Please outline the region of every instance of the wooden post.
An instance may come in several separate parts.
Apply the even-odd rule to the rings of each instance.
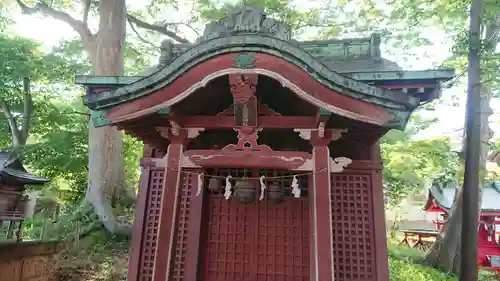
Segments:
[[[45,230],[46,232],[47,219],[44,219],[42,226],[40,235],[39,239],[42,240],[44,240]]]
[[[15,222],[14,220],[10,220],[9,223],[7,233],[6,239],[9,240],[13,238],[13,234],[14,230]]]
[[[374,267],[376,271],[377,280],[389,280],[388,263],[387,256],[388,252],[387,245],[387,237],[386,233],[385,216],[384,200],[382,178],[382,163],[380,151],[380,143],[376,142],[370,149],[370,153],[369,157],[371,161],[376,161],[380,165],[377,167],[372,167],[371,174],[372,196],[373,206],[374,240],[375,258],[378,264]]]
[[[201,228],[203,216],[202,213],[203,207],[204,193],[203,190],[199,196],[193,196],[191,199],[191,207],[189,211],[188,234],[186,260],[185,264],[187,265],[188,270],[186,270],[184,278],[185,281],[197,281],[199,274],[200,249],[200,244],[203,245],[201,242]],[[203,171],[197,170],[198,173]]]
[[[478,277],[477,263],[478,257],[478,249],[477,251],[478,237],[479,203],[479,185],[481,180],[480,175],[483,171],[480,171],[481,136],[481,113],[481,95],[480,90],[481,86],[480,75],[480,33],[481,15],[483,4],[483,0],[472,0],[470,8],[469,45],[468,64],[468,80],[466,136],[465,149],[465,167],[462,209],[463,214],[461,244],[462,248],[461,253],[460,276],[459,281],[475,281]]]
[[[328,145],[332,139],[332,132],[327,132],[321,137],[316,131],[311,133],[311,142],[313,146],[313,154],[314,168],[312,177],[313,179],[313,188],[309,191],[311,226],[310,232],[311,246],[312,247],[310,260],[311,264],[311,280],[318,281],[334,281],[333,235],[332,226],[330,163],[330,157]]]
[[[24,220],[19,220],[19,223],[16,235],[16,242],[20,242],[22,238],[22,231]]]
[[[170,131],[164,134],[169,138],[170,142],[167,152],[166,161],[166,166],[164,176],[164,189],[161,206],[161,213],[158,231],[158,238],[154,263],[154,268],[152,281],[161,281],[170,280],[170,275],[172,271],[173,258],[175,254],[175,245],[178,211],[178,206],[180,193],[179,188],[181,164],[181,159],[184,147],[184,143],[187,139],[187,130],[180,129],[174,134]]]
[[[59,221],[60,211],[60,206],[57,202],[56,205],[53,217],[54,223],[57,223]]]
[[[136,281],[139,277],[139,270],[141,270],[140,261],[141,252],[143,251],[142,243],[144,238],[146,239],[144,232],[146,226],[145,221],[146,221],[147,201],[148,192],[151,171],[150,167],[142,167],[141,176],[139,184],[139,189],[134,218],[131,244],[130,248],[128,272],[128,281]],[[154,155],[145,149],[144,157],[150,157]],[[147,151],[151,154],[146,154]]]
[[[38,201],[39,191],[31,191],[33,192],[29,192],[27,196],[27,202],[25,203],[24,210],[25,218],[33,218],[35,213],[37,201]]]

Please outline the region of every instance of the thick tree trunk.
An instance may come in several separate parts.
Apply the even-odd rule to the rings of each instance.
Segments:
[[[115,127],[108,127],[94,128],[93,124],[89,124],[89,184],[86,195],[86,200],[90,203],[108,231],[119,234],[130,234],[130,226],[119,222],[113,212],[111,201],[117,189],[125,188],[125,180],[122,135]],[[122,75],[124,68],[124,55],[126,12],[125,0],[99,0],[100,25],[95,40],[95,54],[91,55],[94,59],[94,69],[95,75],[112,76]]]
[[[446,223],[443,227],[438,238],[426,254],[424,262],[429,265],[449,273],[458,273],[460,264],[460,251],[462,212],[462,188],[459,188],[456,192],[456,199],[450,212],[451,214]]]
[[[461,245],[461,227],[463,214],[462,211],[462,188],[460,187],[456,194],[455,201],[450,212],[451,213],[437,240],[425,255],[425,263],[429,265],[450,273],[459,274]],[[493,112],[490,106],[492,95],[491,89],[486,85],[481,85],[481,106],[480,104],[481,127],[480,172],[480,182],[482,183],[485,175],[486,167],[486,161],[489,150],[488,142],[493,136],[493,131],[490,129],[488,120]],[[494,35],[497,31],[498,27],[494,25],[487,27],[486,37],[495,40]],[[482,184],[480,184],[479,195],[479,206],[481,206],[482,192]],[[496,43],[489,46],[494,50],[496,47]],[[463,149],[466,149],[465,144]]]
[[[443,227],[437,240],[426,254],[425,263],[442,270],[446,272],[450,272],[455,274],[459,274],[460,256],[460,249],[462,214],[462,187],[460,186],[456,192],[455,201],[450,212],[450,216]],[[492,96],[491,92],[483,88],[482,94],[481,111],[481,125],[481,150],[480,159],[482,175],[479,177],[484,178],[485,165],[488,152],[488,141],[492,136],[492,132],[488,125],[488,118],[492,115],[492,111],[489,105]],[[482,192],[482,185],[480,185],[479,196],[479,206],[481,206]]]

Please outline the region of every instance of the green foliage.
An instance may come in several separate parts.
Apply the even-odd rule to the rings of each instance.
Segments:
[[[437,1],[414,0],[410,1],[393,1],[392,5],[392,10],[389,20],[394,23],[398,23],[412,33],[415,32],[420,32],[422,37],[429,37],[433,35],[422,31],[431,26],[437,26],[445,30],[448,37],[453,43],[453,56],[448,60],[444,64],[455,68],[462,73],[466,72],[468,47],[469,47],[468,34],[468,21],[470,1],[439,0]],[[484,36],[481,42],[481,57],[482,82],[494,91],[497,97],[499,96],[499,87],[500,76],[498,70],[500,67],[500,50],[496,47],[500,38],[498,29],[499,23],[498,14],[500,14],[500,2],[497,0],[487,0],[483,9],[482,20],[482,28]],[[486,34],[489,30],[491,34]]]
[[[409,248],[408,246],[404,245],[398,245],[399,241],[394,239],[390,239],[388,242],[388,255],[390,259],[412,261],[410,262],[417,263],[422,263],[424,259],[424,254],[421,250],[413,248]]]
[[[10,24],[12,24],[12,20],[8,17],[8,10],[4,5],[3,1],[0,1],[0,32],[4,32],[2,31]]]
[[[492,151],[500,151],[500,138],[496,138],[498,139],[494,139],[490,140],[490,147]]]
[[[88,156],[87,152],[88,146],[88,115],[83,103],[79,102],[55,103],[57,109],[51,116],[51,128],[39,133],[33,138],[37,141],[25,147],[23,153],[26,164],[41,175],[52,179],[45,192],[51,190],[55,194],[62,192],[65,196],[57,196],[62,203],[76,204],[82,200],[87,188]],[[137,188],[140,171],[138,163],[142,153],[142,143],[130,136],[124,136],[124,158],[126,177],[126,188]]]
[[[430,139],[417,140],[413,139],[417,133],[428,128],[438,120],[425,118],[418,114],[414,114],[406,130],[402,131],[391,130],[381,139],[381,154],[384,164],[383,179],[389,207],[397,207],[405,197],[411,192],[423,188],[426,181],[434,179],[446,182],[453,181],[456,177],[459,167],[458,157],[456,153],[452,151],[450,139],[445,137]]]
[[[426,181],[436,179],[446,182],[455,180],[459,167],[458,156],[453,152],[448,138],[443,137],[425,140],[413,140],[403,133],[397,132],[390,132],[383,140],[381,144],[381,152],[384,163],[383,179],[389,201],[389,206],[398,206],[410,191],[421,189]]]
[[[87,174],[88,112],[81,99],[82,90],[73,85],[75,73],[89,73],[91,69],[89,62],[84,54],[80,41],[63,41],[48,55],[39,51],[39,43],[23,38],[0,34],[0,49],[4,50],[0,55],[0,98],[4,99],[20,125],[22,120],[27,117],[23,115],[23,77],[30,77],[32,84],[33,110],[30,116],[29,137],[26,145],[18,148],[26,166],[34,173],[50,178],[51,182],[44,187],[44,194],[51,194],[62,203],[75,204],[82,200],[87,186]],[[139,175],[138,159],[142,153],[142,146],[140,142],[130,137],[125,137],[124,142],[127,187],[136,188]],[[133,48],[126,48],[127,65],[130,72],[136,72],[144,69],[146,61],[140,53]],[[0,123],[0,149],[12,145],[11,131],[6,118],[1,118]]]
[[[40,128],[40,132],[33,137],[34,143],[26,146],[23,150],[23,154],[26,162],[30,167],[41,175],[49,178],[52,180],[49,186],[56,191],[65,190],[69,197],[65,197],[63,201],[74,203],[82,199],[87,186],[87,170],[88,118],[81,102],[62,102],[52,101],[55,109],[49,116],[50,128]],[[35,123],[32,127],[37,128],[40,124]]]
[[[65,60],[60,57],[51,54],[45,55],[38,49],[41,47],[40,43],[27,39],[0,33],[0,47],[2,50],[0,57],[1,66],[0,79],[1,90],[6,92],[7,88],[20,88],[22,85],[22,77],[30,77],[32,81],[40,83],[45,83],[49,81],[54,82],[68,82],[73,78],[75,68]]]
[[[141,169],[140,171],[139,162],[142,157],[143,153],[142,148],[143,147],[142,142],[128,135],[124,135],[123,140],[124,161],[126,177],[126,183],[129,188],[137,189],[139,185],[139,180]]]
[[[433,268],[426,266],[422,264],[424,252],[416,249],[409,248],[406,246],[402,246],[389,242],[389,263],[390,281],[455,281],[459,279],[456,276],[450,275]],[[478,281],[494,281],[498,280],[498,275],[493,272],[484,270],[480,272]]]
[[[456,277],[440,272],[439,270],[424,266],[419,264],[415,264],[405,260],[389,259],[390,279],[392,281],[428,281],[432,280],[441,281],[455,281],[458,279]]]
[[[43,240],[53,240],[74,239],[77,234],[77,228],[80,235],[101,229],[101,224],[89,205],[78,204],[76,205],[67,205],[63,207],[62,214],[58,219],[58,221],[54,221],[53,215],[47,212],[41,212],[34,218],[26,220],[23,226],[23,237],[27,237],[30,239],[41,239],[42,229],[44,229]]]
[[[101,281],[117,281],[126,280],[127,273],[128,257],[129,241],[120,237],[114,236],[103,230],[93,232],[86,236],[79,242],[79,246],[63,253],[59,258],[58,263],[58,280],[78,280]]]
[[[73,67],[60,58],[52,55],[44,55],[39,50],[39,43],[19,37],[5,35],[0,33],[0,48],[2,51],[0,55],[0,100],[5,103],[6,109],[2,110],[2,116],[0,124],[0,147],[3,148],[12,145],[12,137],[11,128],[6,120],[10,114],[15,121],[17,129],[22,129],[21,123],[27,118],[31,119],[30,124],[37,123],[37,126],[29,126],[30,133],[35,134],[46,131],[51,126],[51,117],[58,109],[49,101],[57,96],[54,92],[64,90],[61,83],[68,83],[72,78],[74,71]],[[26,76],[31,82],[32,110],[25,113],[24,106],[25,98],[24,96],[23,81]]]
[[[66,60],[68,64],[73,66],[72,78],[75,74],[84,75],[92,75],[92,66],[90,61],[84,50],[82,41],[78,39],[74,39],[70,40],[61,41],[54,49],[51,54],[52,56]],[[146,70],[150,63],[149,56],[145,55],[143,46],[131,43],[127,41],[125,45],[124,55],[125,59],[125,68],[124,75],[136,75]],[[71,81],[72,84],[75,81]]]

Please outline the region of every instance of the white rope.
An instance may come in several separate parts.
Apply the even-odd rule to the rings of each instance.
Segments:
[[[264,195],[266,187],[265,183],[264,182],[265,176],[263,175],[259,178],[260,182],[260,195],[259,199],[261,202],[264,198]]]
[[[301,190],[298,183],[298,177],[295,175],[293,178],[292,185],[291,183],[292,189],[292,194],[293,194],[295,198],[300,198],[301,194]]]
[[[226,178],[226,180],[225,191],[224,196],[227,201],[230,197],[232,193],[231,188],[232,190],[232,186],[230,180],[231,178],[232,180],[232,176],[230,175],[229,174]]]
[[[265,178],[267,179],[282,179],[293,178],[297,176],[301,176],[312,175],[323,172],[327,169],[325,168],[315,171],[307,172],[292,174],[281,176],[269,176]],[[260,180],[260,177],[248,177],[244,176],[246,177],[231,177],[231,179],[236,180]],[[170,171],[173,171],[178,172],[184,174],[198,175],[201,173],[199,172],[195,172],[180,170],[170,169]],[[204,178],[205,177],[220,179],[226,179],[226,176],[222,176],[207,174],[203,174]]]
[[[197,189],[196,196],[199,196],[201,193],[203,186],[203,181],[204,175],[205,174],[201,173],[199,174],[198,175],[198,179],[197,183],[198,183]]]

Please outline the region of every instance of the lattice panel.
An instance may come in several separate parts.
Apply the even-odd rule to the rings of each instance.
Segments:
[[[372,212],[373,208],[371,181],[370,175],[364,174],[331,174],[332,196],[332,217],[335,276],[336,280],[349,281],[368,281],[375,280],[375,269],[373,216]]]
[[[278,204],[274,204],[266,200],[266,197],[258,203],[257,213],[255,217],[257,225],[256,229],[258,234],[256,243],[257,253],[257,280],[282,281],[309,281],[309,225],[309,203],[307,195],[307,177],[302,177],[299,181],[302,190],[301,194],[301,198],[293,198],[293,196],[285,196],[285,202]],[[273,182],[280,185],[285,190],[287,195],[291,195],[291,189],[292,178],[287,178],[266,180],[266,184]],[[260,174],[264,174],[268,178],[287,176],[293,175],[291,173],[273,170],[262,170]]]
[[[258,201],[259,193],[257,192],[256,201],[247,205],[239,203],[235,200],[225,200],[221,192],[208,194],[208,207],[206,211],[207,230],[207,236],[204,242],[204,274],[201,280],[208,281],[245,281],[249,280],[268,281],[309,281],[309,204],[307,196],[308,177],[299,179],[303,197],[296,199],[290,196],[292,178],[280,179],[270,179],[291,174],[286,172],[272,170],[248,171],[240,169],[219,169],[214,171],[206,171],[210,174],[225,176],[241,177],[245,175],[249,177],[266,176],[266,184],[275,183],[285,189],[287,195],[284,203],[274,204],[266,200],[266,195],[263,201]],[[255,180],[255,187],[259,192],[259,181]]]
[[[245,205],[239,203],[232,200],[225,200],[221,194],[208,194],[208,205],[209,210],[207,236],[205,243],[205,257],[204,280],[208,281],[247,280],[252,272],[251,267],[254,260],[251,254],[254,239],[252,225],[253,204]],[[215,174],[222,176],[232,175],[234,177],[241,177],[245,175],[245,171],[238,169],[218,169]]]
[[[182,173],[180,182],[181,186],[179,202],[177,233],[175,249],[175,259],[173,271],[173,281],[180,281],[185,280],[185,265],[187,249],[189,212],[190,211],[191,197],[194,191],[196,193],[197,183],[197,175],[190,173]]]
[[[142,281],[148,281],[152,280],[157,238],[158,227],[161,210],[161,201],[163,189],[163,185],[164,171],[151,171],[150,180],[148,187],[147,207],[147,211],[145,219],[144,238],[142,242],[142,249],[140,265],[139,280]]]

